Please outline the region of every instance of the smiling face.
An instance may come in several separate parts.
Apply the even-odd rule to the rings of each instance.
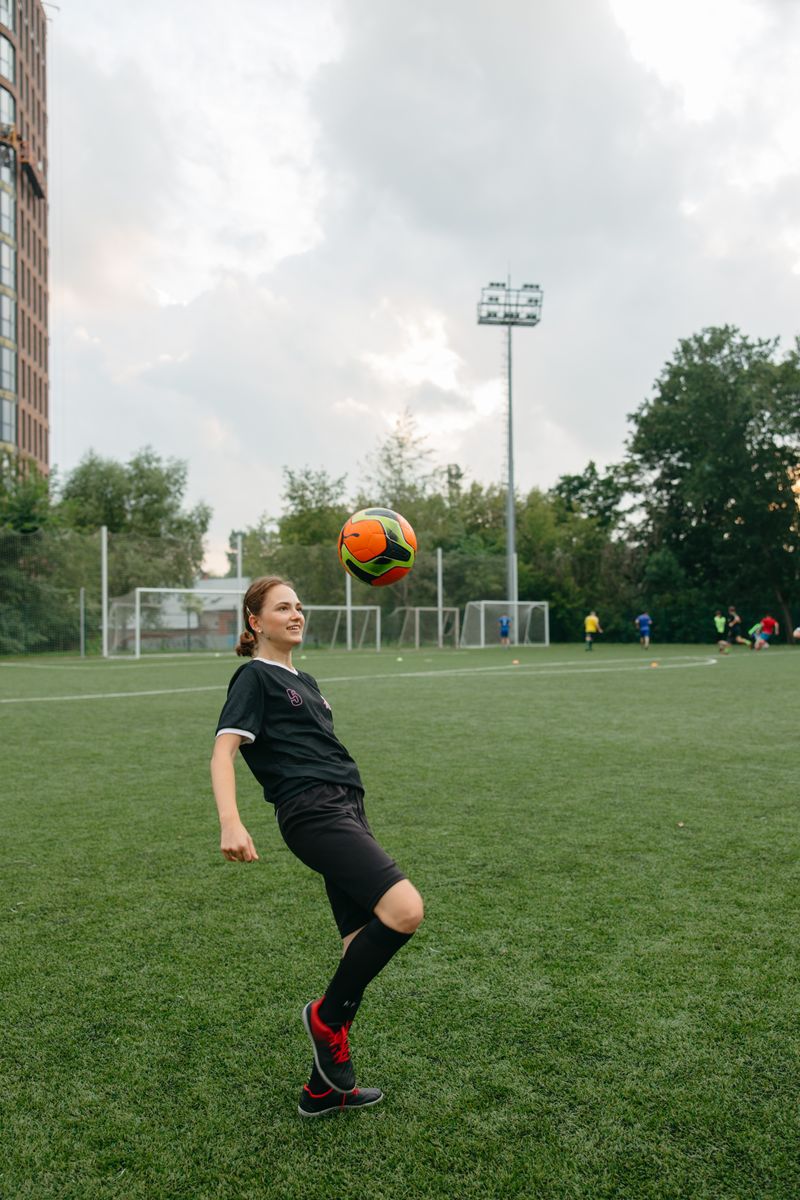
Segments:
[[[302,605],[293,589],[284,583],[270,588],[266,595],[260,611],[250,616],[250,626],[257,635],[259,654],[267,657],[277,651],[288,653],[295,647],[301,644],[305,620]]]

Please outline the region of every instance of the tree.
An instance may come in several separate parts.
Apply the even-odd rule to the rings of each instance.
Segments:
[[[567,504],[554,491],[543,493],[534,487],[518,506],[517,525],[520,595],[528,599],[547,599],[550,606],[551,634],[558,640],[572,640],[581,637],[583,616],[593,607],[601,612],[604,628],[616,641],[631,637],[631,610],[635,597],[635,563],[633,550],[622,540],[613,540],[599,517],[589,516]]]
[[[366,506],[383,506],[401,512],[413,525],[418,508],[439,482],[442,473],[430,467],[431,452],[424,437],[419,434],[413,413],[407,407],[397,419],[392,432],[378,445],[365,478],[365,488],[358,499]]]
[[[603,473],[598,472],[595,462],[591,460],[582,473],[561,476],[552,489],[552,494],[564,503],[565,508],[594,518],[600,528],[612,530],[618,525],[621,518],[621,506],[626,490],[623,468],[615,465],[611,466]]]
[[[68,476],[61,491],[60,509],[66,524],[75,529],[96,529],[104,525],[113,533],[133,533],[149,537],[171,537],[200,540],[207,531],[211,515],[210,509],[204,502],[187,511],[183,507],[188,475],[187,463],[177,459],[162,459],[151,447],[144,447],[125,464],[102,458],[91,450]]]
[[[790,600],[800,589],[800,506],[792,489],[800,470],[800,343],[781,359],[777,359],[778,339],[751,341],[735,328],[710,328],[680,342],[672,362],[667,363],[655,385],[655,394],[632,415],[634,428],[628,444],[628,468],[639,495],[643,516],[638,534],[649,553],[668,547],[678,569],[692,587],[703,587],[709,597],[750,595],[754,605],[777,603],[787,630],[791,628]]]
[[[57,509],[63,527],[89,534],[105,524],[111,536],[109,563],[109,587],[112,595],[122,595],[135,586],[189,586],[199,572],[204,554],[203,539],[210,521],[211,509],[202,502],[188,510],[183,507],[187,481],[187,465],[182,460],[161,458],[152,448],[146,447],[133,456],[127,464],[103,458],[90,451],[66,479]]]
[[[331,477],[325,469],[315,470],[307,466],[297,471],[285,467],[283,471],[284,479],[284,509],[278,521],[279,540],[284,544],[311,545],[335,542],[348,514],[347,504],[344,497],[346,476]]]
[[[0,527],[22,533],[30,533],[55,523],[52,507],[51,489],[52,481],[43,475],[33,460],[7,450],[0,450]]]

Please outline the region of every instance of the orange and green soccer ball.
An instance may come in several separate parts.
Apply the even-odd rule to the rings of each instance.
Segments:
[[[367,508],[352,515],[342,528],[338,542],[338,553],[343,566],[357,579],[370,586],[383,586],[395,583],[404,577],[413,567],[417,549],[416,535],[408,521],[396,512],[382,508]]]

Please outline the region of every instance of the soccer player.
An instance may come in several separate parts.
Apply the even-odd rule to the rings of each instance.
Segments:
[[[604,632],[600,626],[599,619],[595,611],[593,609],[584,621],[584,633],[587,652],[593,649],[593,639],[596,634]]]
[[[719,652],[725,654],[730,652],[730,645],[727,639],[727,623],[721,609],[717,609],[713,618],[715,626],[717,641]]]
[[[502,615],[498,620],[501,645],[505,647],[509,646],[510,626],[510,619],[508,615]]]
[[[742,635],[743,624],[742,619],[736,610],[735,606],[731,605],[728,609],[727,628],[726,634],[727,640],[731,645],[736,644],[748,646],[752,646],[752,642],[747,638]]]
[[[763,648],[766,644],[761,635],[762,631],[762,626],[760,621],[754,624],[747,632],[749,643],[751,649],[759,650]]]
[[[645,649],[649,648],[650,642],[650,633],[652,625],[652,621],[650,616],[646,609],[635,620],[635,624],[638,630],[640,637],[640,645]]]
[[[780,626],[777,620],[768,612],[761,620],[761,637],[765,645],[769,643],[773,636],[776,637],[780,635]]]
[[[243,601],[244,631],[235,652],[249,659],[232,676],[219,720],[211,765],[212,784],[221,826],[220,850],[227,861],[249,863],[260,857],[237,809],[234,761],[239,750],[275,808],[278,827],[289,849],[305,864],[322,875],[333,915],[342,939],[342,956],[322,997],[306,1004],[302,1017],[315,1059],[310,1078],[301,1093],[298,1110],[302,1117],[371,1106],[384,1099],[378,1088],[357,1089],[347,1034],[367,986],[414,933],[423,918],[423,898],[373,836],[364,813],[363,786],[357,765],[334,733],[331,709],[313,677],[293,668],[292,651],[301,644],[305,619],[301,603],[290,585],[278,577],[265,577],[252,582]]]

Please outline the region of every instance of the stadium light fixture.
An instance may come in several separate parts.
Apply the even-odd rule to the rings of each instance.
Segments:
[[[507,581],[509,601],[516,603],[518,598],[516,567],[514,485],[513,426],[512,411],[512,329],[515,325],[530,328],[538,324],[541,318],[543,291],[538,284],[525,283],[519,288],[512,288],[510,278],[507,283],[493,282],[482,288],[478,309],[478,324],[503,325],[507,330],[507,485]]]

